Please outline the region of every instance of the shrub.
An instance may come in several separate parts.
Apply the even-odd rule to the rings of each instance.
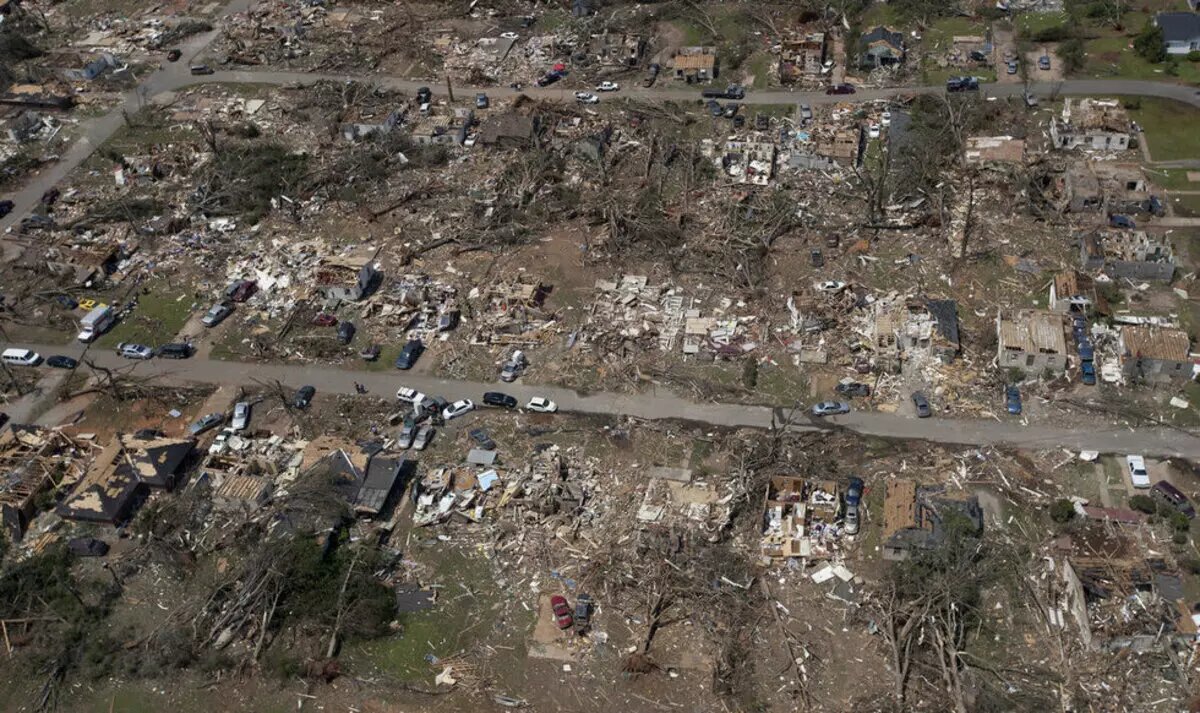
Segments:
[[[752,358],[745,361],[743,369],[742,378],[743,384],[746,388],[751,389],[755,388],[757,384],[758,370],[758,363],[756,359]]]
[[[1185,545],[1188,541],[1188,535],[1186,532],[1176,531],[1172,538],[1172,542],[1177,545]]]
[[[1200,574],[1200,557],[1193,555],[1189,555],[1181,558],[1179,562],[1180,565],[1184,570],[1193,575]]]
[[[1173,511],[1168,514],[1166,519],[1175,531],[1186,533],[1190,528],[1190,523],[1188,519],[1184,514],[1177,511]]]
[[[1146,26],[1134,40],[1134,48],[1137,53],[1151,63],[1159,63],[1165,60],[1167,56],[1162,28],[1147,22]]]
[[[1129,498],[1129,506],[1133,509],[1148,514],[1155,514],[1157,511],[1157,504],[1149,496],[1138,494]]]
[[[1194,50],[1186,54],[1186,59],[1190,62],[1200,62],[1200,51]]]
[[[1050,508],[1050,516],[1052,520],[1058,523],[1065,523],[1071,520],[1075,516],[1076,512],[1073,503],[1069,500],[1064,498],[1060,498],[1053,503]]]

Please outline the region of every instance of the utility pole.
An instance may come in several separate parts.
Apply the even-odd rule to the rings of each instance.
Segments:
[[[450,79],[448,73],[445,76],[445,80],[449,102],[453,105],[454,99],[453,91]]]

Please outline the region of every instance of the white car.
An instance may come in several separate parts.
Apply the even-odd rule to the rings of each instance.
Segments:
[[[426,397],[423,393],[411,388],[405,387],[400,387],[396,393],[396,397],[398,400],[407,402],[415,405],[418,404],[426,399]]]
[[[592,93],[588,92],[576,92],[574,95],[577,102],[587,104],[596,104],[600,102],[599,97]]]
[[[533,397],[528,403],[526,407],[527,410],[540,413],[553,413],[557,411],[558,407],[556,403],[544,397]]]
[[[846,283],[841,281],[825,281],[814,284],[814,288],[820,291],[831,293],[836,293],[846,288]]]
[[[219,432],[209,447],[208,451],[210,455],[216,455],[224,452],[229,446],[229,439],[233,434],[231,430],[226,429]]]
[[[868,128],[868,138],[873,139],[879,138],[881,133],[881,127],[877,124],[871,124]]]
[[[890,111],[886,111],[882,113],[880,124],[885,127],[890,126],[892,118],[892,115]]]
[[[1151,484],[1149,475],[1146,468],[1143,456],[1137,455],[1127,455],[1126,459],[1130,477],[1134,488],[1149,488]]]
[[[519,38],[518,34],[511,31],[507,31],[500,34],[500,37],[504,39],[515,40]]]
[[[470,399],[464,399],[455,402],[445,407],[442,412],[442,416],[445,421],[449,421],[465,414],[475,409],[475,405]]]
[[[247,402],[238,402],[235,406],[230,426],[231,430],[235,432],[245,430],[248,426],[251,410],[251,405]]]
[[[603,92],[618,91],[620,88],[618,83],[609,81],[605,81],[596,86],[596,91]]]

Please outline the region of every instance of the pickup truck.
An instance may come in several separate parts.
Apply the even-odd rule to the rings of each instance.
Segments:
[[[973,77],[950,77],[946,83],[946,91],[948,92],[979,91],[979,82],[977,78]]]
[[[724,90],[713,88],[702,90],[702,98],[707,99],[716,99],[720,98],[738,100],[744,99],[745,95],[745,89],[738,85],[730,85]]]

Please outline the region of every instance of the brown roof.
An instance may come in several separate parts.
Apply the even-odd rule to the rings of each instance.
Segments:
[[[1147,326],[1130,325],[1122,328],[1121,336],[1125,349],[1126,355],[1130,357],[1182,362],[1187,361],[1190,348],[1190,339],[1184,330]]]
[[[1023,310],[1014,315],[1000,318],[1000,343],[1006,349],[1017,349],[1025,353],[1045,353],[1062,354],[1066,353],[1066,340],[1062,316],[1054,313],[1029,310]]]
[[[884,507],[884,531],[883,535],[885,539],[901,530],[912,528],[917,526],[915,505],[916,501],[916,482],[911,480],[897,480],[886,483]]]
[[[712,69],[715,64],[715,55],[711,54],[681,54],[674,57],[674,68],[678,70],[697,69]]]

